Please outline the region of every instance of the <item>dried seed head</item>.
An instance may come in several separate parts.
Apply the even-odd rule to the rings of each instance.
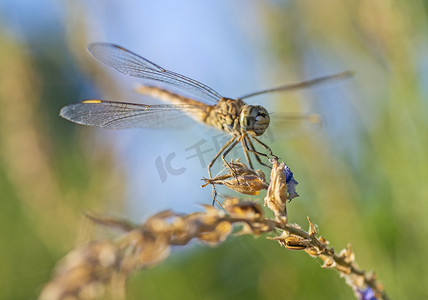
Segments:
[[[319,241],[327,246],[329,243],[330,242],[323,237],[321,236],[317,239],[319,239]]]
[[[236,218],[241,218],[250,220],[254,220],[263,217],[263,211],[260,206],[256,203],[249,201],[241,201],[237,198],[227,198],[224,203],[224,208],[229,215]]]
[[[308,248],[310,244],[310,240],[304,238],[299,236],[294,235],[290,235],[287,231],[283,231],[281,235],[269,239],[277,240],[282,246],[283,246],[290,250],[304,250]]]
[[[286,248],[292,250],[303,250],[307,248],[308,241],[299,237],[291,236],[283,240],[283,243]]]
[[[132,249],[138,253],[135,260],[130,263],[135,267],[133,268],[140,268],[145,267],[156,264],[164,260],[170,253],[169,236],[166,234],[140,231],[140,237],[137,244]]]
[[[236,159],[234,163],[233,159],[229,164],[230,166],[234,171],[236,175],[257,175],[257,171],[255,171],[243,163],[238,159]]]
[[[353,263],[355,260],[355,255],[351,247],[351,244],[348,244],[346,248],[340,251],[339,256],[340,257],[347,263]]]
[[[328,256],[324,257],[320,257],[323,259],[324,263],[322,266],[322,268],[331,268],[336,267],[336,263],[332,257]]]
[[[240,193],[250,195],[258,195],[261,189],[267,189],[268,184],[255,175],[238,175],[237,177],[229,180],[217,181],[216,184],[222,184],[231,189]]]
[[[200,233],[197,237],[203,242],[213,246],[219,244],[217,243],[223,242],[232,231],[232,224],[226,221],[222,221],[212,230],[205,232]]]
[[[93,299],[101,296],[104,292],[104,287],[111,279],[119,264],[118,248],[112,241],[100,241],[93,242],[70,253],[64,258],[57,268],[54,277],[50,283],[45,286],[38,300],[57,299]]]
[[[309,224],[309,235],[314,236],[316,235],[317,231],[316,227],[312,222],[309,217],[307,217]]]
[[[276,158],[273,163],[270,180],[271,180],[267,191],[267,194],[264,200],[264,204],[270,208],[273,211],[278,222],[284,223],[288,222],[287,221],[286,203],[288,198],[287,195],[286,177],[284,172],[285,164],[283,163],[279,164]]]
[[[232,160],[229,164],[235,173],[234,175],[230,174],[219,175],[219,176],[209,179],[204,178],[203,180],[207,183],[201,186],[204,187],[209,184],[220,185],[224,185],[229,188],[240,193],[250,195],[259,195],[260,190],[269,188],[265,180],[265,175],[261,170],[255,171],[249,168],[244,164],[237,159],[234,163]]]

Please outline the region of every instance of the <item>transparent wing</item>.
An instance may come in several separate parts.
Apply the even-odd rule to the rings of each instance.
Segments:
[[[244,99],[256,96],[262,94],[283,91],[288,91],[311,87],[329,82],[337,81],[349,78],[353,76],[355,72],[347,70],[343,72],[331,75],[320,77],[313,79],[297,83],[289,84],[277,87],[259,91],[244,95],[237,99]]]
[[[108,129],[145,128],[173,128],[186,126],[189,124],[188,120],[192,120],[188,114],[200,114],[204,113],[204,109],[200,106],[190,105],[152,105],[138,104],[97,100],[86,100],[84,101],[68,105],[62,108],[60,112],[60,116],[66,119],[79,124],[95,126]]]
[[[305,136],[312,134],[320,130],[322,126],[322,120],[320,116],[316,114],[303,114],[281,113],[273,113],[270,115],[271,119],[271,125],[267,132],[262,136],[271,142],[281,139],[288,138],[293,138]]]
[[[188,91],[197,96],[201,97],[206,100],[216,103],[222,96],[214,90],[207,86],[195,80],[180,74],[167,70],[136,54],[118,45],[107,43],[93,43],[88,46],[89,52],[97,59],[103,63],[117,70],[122,73],[130,76],[159,81],[181,88]]]

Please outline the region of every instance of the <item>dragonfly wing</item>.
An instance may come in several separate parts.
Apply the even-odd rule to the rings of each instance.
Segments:
[[[303,114],[281,113],[274,113],[270,115],[271,119],[271,125],[270,127],[272,130],[271,134],[273,139],[286,138],[290,138],[299,137],[312,134],[320,129],[322,125],[322,120],[320,116],[316,114]]]
[[[207,86],[195,80],[180,74],[167,70],[152,62],[118,45],[107,43],[91,43],[88,47],[90,53],[97,59],[103,63],[117,70],[122,73],[130,76],[159,81],[181,88],[190,92],[195,95],[214,103],[223,97],[219,93]]]
[[[189,105],[150,105],[108,101],[98,100],[88,100],[68,105],[62,108],[60,112],[60,116],[66,119],[79,124],[95,126],[108,129],[145,128],[182,128],[194,122],[187,122],[192,120],[189,115],[203,114],[204,110],[201,106]]]
[[[297,83],[289,84],[277,87],[259,91],[255,92],[239,97],[239,99],[243,99],[253,97],[262,94],[283,91],[290,91],[305,88],[307,88],[322,84],[329,82],[332,82],[349,78],[353,76],[355,72],[347,70],[343,72],[331,75],[316,78],[309,80],[304,81]]]

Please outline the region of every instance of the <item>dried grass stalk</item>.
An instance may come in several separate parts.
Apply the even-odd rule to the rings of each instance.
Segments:
[[[346,280],[358,296],[368,290],[372,291],[378,299],[387,299],[385,292],[372,273],[367,274],[356,265],[354,254],[349,245],[337,255],[333,249],[328,247],[328,241],[321,237],[316,237],[317,230],[314,224],[308,219],[310,225],[308,232],[302,230],[300,226],[276,221],[264,217],[261,207],[256,203],[230,198],[224,202],[225,211],[205,205],[205,211],[184,215],[176,214],[169,211],[165,211],[150,218],[145,224],[137,226],[121,220],[91,215],[91,219],[99,224],[124,230],[124,234],[116,241],[102,241],[92,242],[71,252],[58,266],[51,282],[46,285],[40,296],[39,300],[64,299],[95,299],[101,297],[109,289],[115,291],[115,298],[120,298],[124,296],[125,284],[131,274],[143,268],[159,263],[169,255],[171,245],[184,245],[195,239],[212,246],[219,244],[232,234],[234,226],[241,225],[234,235],[249,234],[257,236],[264,233],[272,233],[276,236],[267,238],[277,241],[287,249],[296,250],[302,250],[314,257],[318,257],[324,261],[323,268],[335,268]]]

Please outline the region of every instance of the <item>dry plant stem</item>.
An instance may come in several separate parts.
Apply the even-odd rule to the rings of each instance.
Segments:
[[[45,287],[39,299],[95,299],[103,294],[106,287],[110,287],[114,299],[123,299],[126,281],[132,273],[142,268],[159,263],[168,256],[171,245],[184,245],[195,239],[210,245],[217,245],[231,235],[236,225],[241,225],[234,234],[251,234],[255,236],[270,232],[277,236],[268,239],[276,240],[288,249],[299,250],[304,250],[311,256],[321,258],[324,262],[323,268],[335,268],[345,278],[347,283],[357,292],[362,290],[363,286],[369,286],[374,292],[378,299],[388,299],[381,285],[376,282],[375,277],[371,278],[358,268],[353,260],[353,254],[349,247],[337,255],[333,249],[328,247],[328,242],[322,237],[316,238],[316,226],[308,219],[310,225],[308,233],[295,224],[290,224],[265,218],[260,205],[247,201],[240,201],[236,198],[230,198],[225,201],[224,205],[227,215],[224,211],[205,205],[205,212],[199,212],[187,215],[174,214],[168,210],[152,217],[142,226],[132,225],[128,222],[112,218],[100,217],[92,215],[90,217],[94,222],[109,227],[119,229],[125,232],[117,241],[106,241],[94,242],[72,252],[64,259],[50,283]]]

